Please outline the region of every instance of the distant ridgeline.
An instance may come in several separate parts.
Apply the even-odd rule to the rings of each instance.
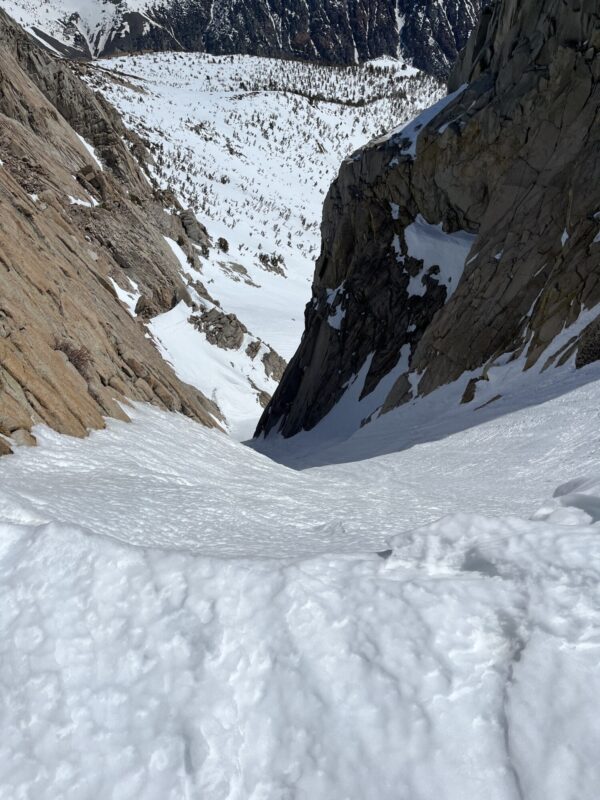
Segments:
[[[215,4],[214,0],[126,0],[120,3],[85,0],[71,6],[76,12],[67,13],[59,0],[49,0],[42,6],[27,0],[7,0],[1,5],[20,22],[62,53],[87,58],[132,51],[177,49],[222,54],[236,53],[276,57],[292,57],[337,64],[353,64],[386,55],[395,57],[400,54],[419,68],[439,77],[446,77],[475,24],[482,4],[480,0],[349,0],[335,4],[320,0],[250,0],[243,2],[228,0]]]

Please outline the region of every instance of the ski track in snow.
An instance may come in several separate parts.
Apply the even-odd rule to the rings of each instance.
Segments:
[[[595,800],[600,779],[598,707],[600,692],[600,480],[593,478],[599,454],[597,383],[579,372],[559,397],[476,424],[442,438],[374,459],[296,471],[184,418],[136,405],[133,424],[110,421],[107,430],[78,441],[38,428],[39,449],[22,449],[0,462],[0,696],[0,798],[271,800],[287,798],[556,800]],[[387,543],[394,552],[386,560],[373,553]]]

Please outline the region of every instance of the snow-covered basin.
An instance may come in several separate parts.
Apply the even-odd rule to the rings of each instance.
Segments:
[[[600,483],[598,479],[597,382],[550,400],[381,458],[296,472],[184,418],[138,406],[132,425],[116,422],[82,442],[37,429],[41,447],[0,460],[0,798],[271,800],[286,798],[414,800],[568,800],[596,800],[600,783],[600,591]],[[394,554],[386,560],[373,553],[391,539]],[[592,478],[571,481],[551,497],[556,485],[588,473]]]

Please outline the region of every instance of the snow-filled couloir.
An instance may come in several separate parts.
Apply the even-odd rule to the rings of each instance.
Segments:
[[[2,747],[0,793],[7,797],[230,799],[364,797],[456,800],[484,795],[498,800],[594,800],[599,779],[596,713],[599,678],[600,487],[596,477],[600,442],[596,436],[598,375],[587,369],[563,385],[563,394],[537,406],[525,393],[519,410],[382,457],[297,472],[280,465],[218,433],[149,407],[137,407],[133,424],[111,422],[107,430],[78,441],[38,428],[39,449],[23,449],[0,462],[0,527]]]

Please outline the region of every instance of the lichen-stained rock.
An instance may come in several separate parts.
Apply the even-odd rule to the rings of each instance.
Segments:
[[[221,416],[213,402],[179,380],[151,343],[144,327],[119,300],[114,286],[135,283],[140,293],[167,298],[183,298],[187,294],[179,265],[163,235],[186,235],[180,219],[166,212],[127,146],[131,140],[115,111],[83,84],[75,67],[46,53],[0,10],[0,433],[33,444],[27,433],[35,423],[44,423],[61,432],[82,436],[91,428],[104,426],[104,416],[127,417],[123,405],[128,400],[143,400],[183,413],[210,426]],[[3,439],[2,450],[10,448]]]
[[[596,1],[588,0],[503,0],[486,9],[450,82],[450,96],[409,126],[373,142],[344,162],[326,201],[322,223],[323,245],[316,271],[303,340],[259,426],[259,434],[278,428],[286,437],[314,426],[336,405],[351,380],[371,358],[362,396],[368,396],[384,377],[394,377],[394,386],[382,405],[384,412],[418,394],[425,395],[471,371],[482,376],[494,359],[523,357],[525,368],[540,363],[548,368],[560,365],[577,350],[578,367],[599,356],[597,327],[577,331],[565,351],[554,355],[549,347],[557,335],[600,302],[600,20]]]

